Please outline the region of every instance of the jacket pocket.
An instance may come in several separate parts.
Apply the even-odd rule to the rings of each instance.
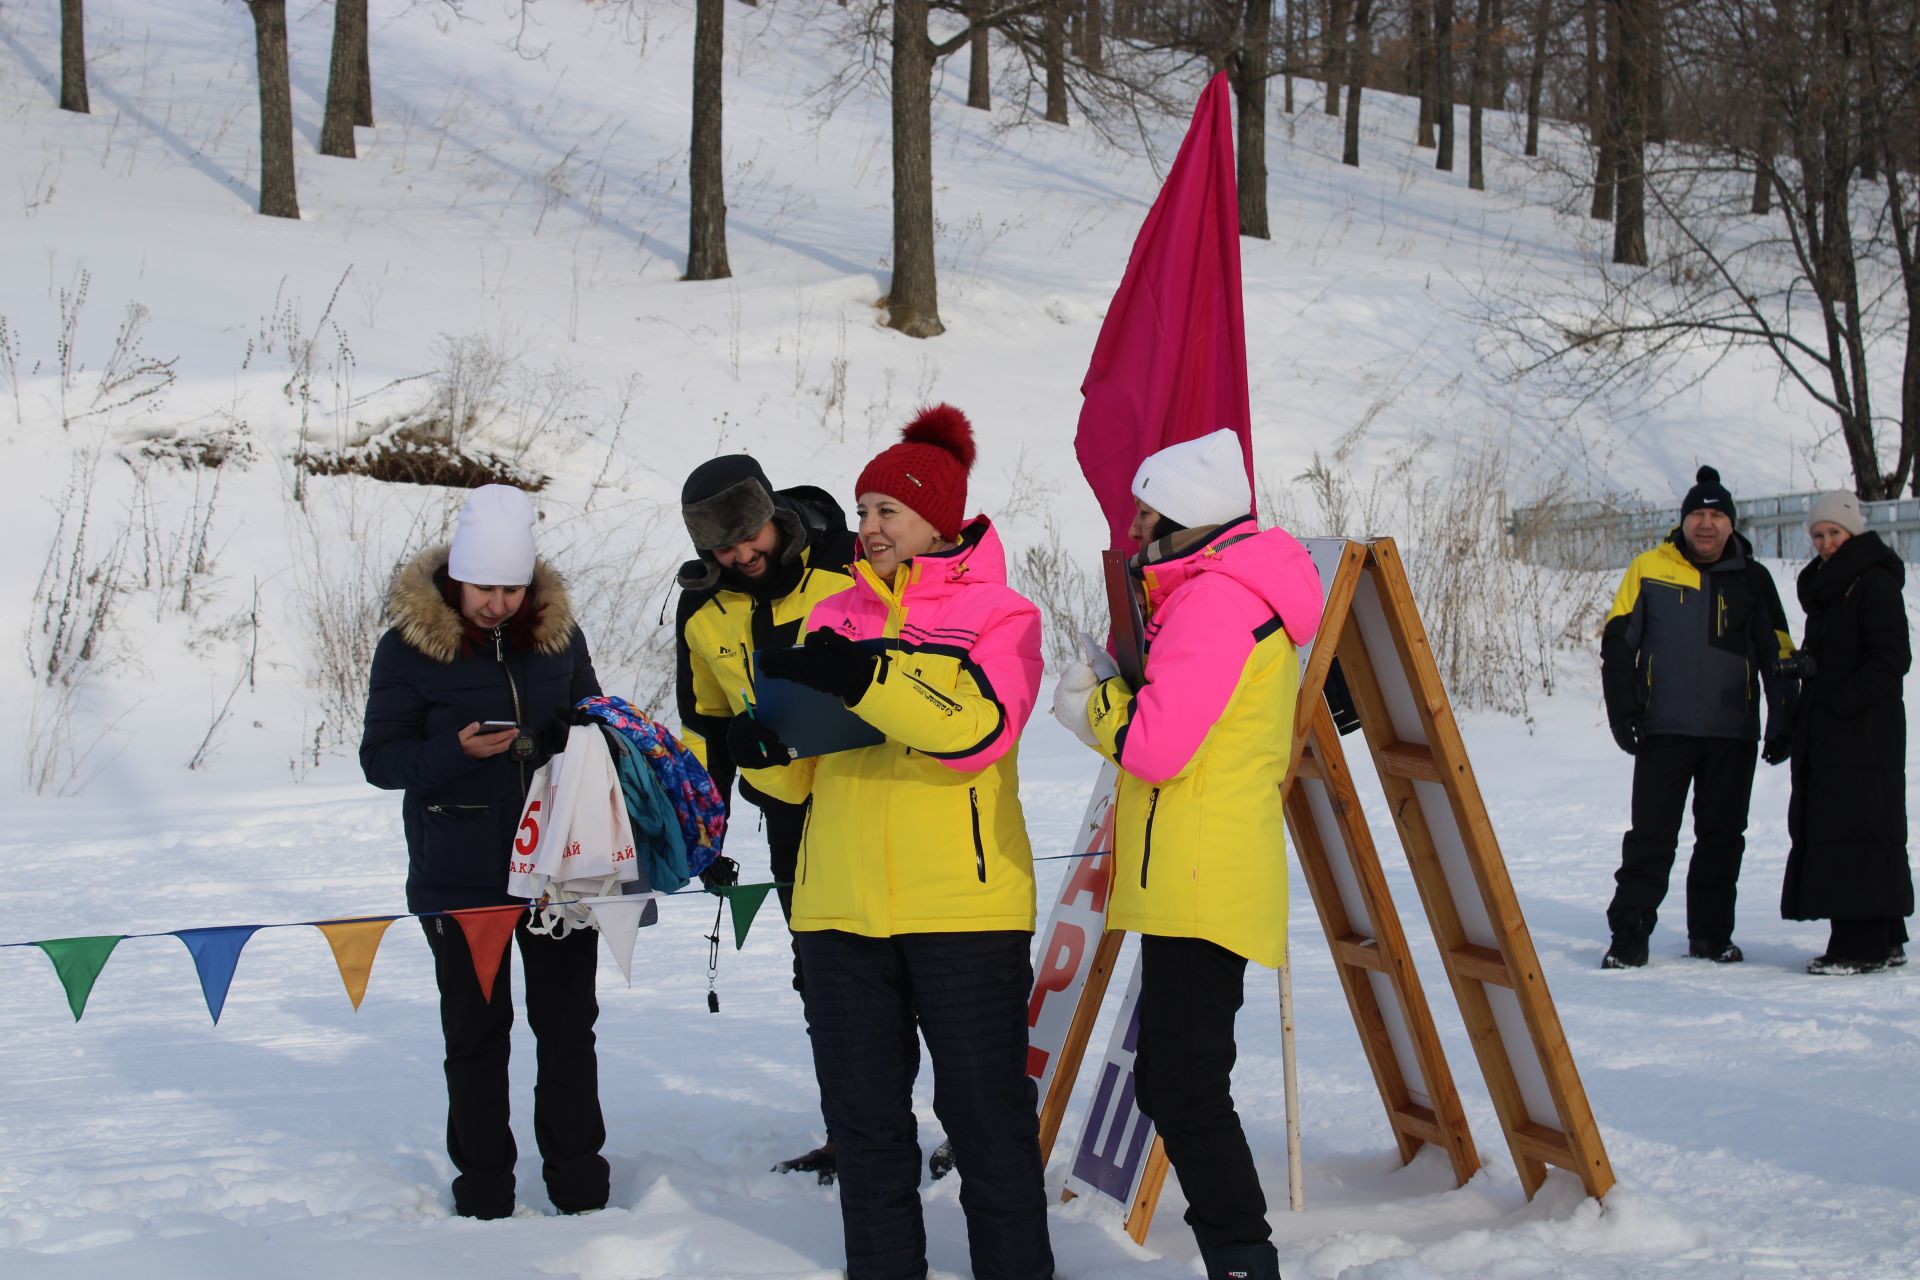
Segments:
[[[971,816],[971,829],[977,876],[980,883],[985,884],[987,878],[981,827],[981,815],[977,787],[968,787]]]
[[[481,803],[432,803],[425,805],[421,867],[429,887],[504,890],[511,832],[501,832],[499,823],[493,821],[493,806]]]
[[[1140,888],[1145,889],[1148,883],[1148,876],[1152,850],[1152,841],[1158,801],[1160,797],[1160,788],[1154,787],[1150,794],[1149,809],[1144,830]]]

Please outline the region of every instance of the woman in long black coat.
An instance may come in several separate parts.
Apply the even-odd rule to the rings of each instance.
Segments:
[[[1858,974],[1905,963],[1906,918],[1915,908],[1907,847],[1903,681],[1911,661],[1901,559],[1865,526],[1854,495],[1830,492],[1818,498],[1808,524],[1817,555],[1798,576],[1798,595],[1808,617],[1803,651],[1813,659],[1795,713],[1789,829],[1792,840],[1781,901],[1784,918],[1832,921],[1828,949],[1806,967],[1813,974]]]
[[[434,959],[444,1037],[453,1204],[457,1215],[502,1218],[514,1212],[517,1149],[509,1124],[509,1050],[513,1013],[510,964],[503,959],[490,994],[482,992],[464,930],[446,911],[519,903],[506,892],[509,858],[530,778],[565,733],[567,713],[579,699],[601,692],[561,577],[534,554],[532,501],[517,488],[489,484],[470,494],[451,545],[428,550],[398,570],[387,604],[391,627],[374,651],[360,759],[366,779],[379,788],[404,790],[403,823],[409,855],[407,909],[420,915]],[[597,1082],[594,931],[581,930],[560,938],[531,934],[524,914],[514,930],[522,960],[528,1021],[538,1043],[533,1125],[549,1199],[564,1214],[604,1207],[610,1184]],[[511,726],[488,732],[488,721]]]

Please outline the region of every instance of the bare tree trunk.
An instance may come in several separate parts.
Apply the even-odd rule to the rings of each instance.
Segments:
[[[1103,68],[1104,20],[1104,0],[1086,0],[1084,12],[1081,23],[1082,46],[1080,55],[1082,63],[1089,69],[1097,72]]]
[[[1600,45],[1600,4],[1608,3],[1607,13],[1611,15],[1612,7],[1608,0],[1586,0],[1588,101],[1589,130],[1595,149],[1595,177],[1589,215],[1596,220],[1611,220],[1614,214],[1616,157],[1613,70],[1610,63],[1617,50],[1617,32],[1609,29],[1604,59]]]
[[[1505,0],[1492,0],[1488,21],[1490,25],[1489,38],[1490,58],[1486,80],[1483,90],[1483,106],[1495,110],[1505,110],[1509,73],[1507,63],[1507,47],[1505,35]]]
[[[83,0],[60,0],[61,20],[61,74],[60,107],[64,110],[80,113],[90,113],[84,38]]]
[[[260,106],[261,164],[260,214],[299,219],[293,149],[293,127],[290,88],[285,0],[246,0],[255,25],[257,70]]]
[[[728,278],[731,274],[726,241],[726,211],[724,185],[723,75],[724,59],[724,0],[696,0],[692,87],[692,124],[689,165],[689,251],[685,279],[697,281]]]
[[[1065,59],[1067,40],[1067,0],[1050,0],[1044,13],[1043,58],[1045,73],[1045,122],[1064,125],[1068,123]]]
[[[1609,34],[1618,38],[1610,41],[1616,93],[1613,105],[1615,166],[1613,263],[1641,266],[1647,265],[1644,208],[1644,173],[1646,132],[1644,58],[1647,45],[1645,10],[1651,0],[1610,0],[1616,26]]]
[[[1270,240],[1267,194],[1266,135],[1265,121],[1272,20],[1272,0],[1246,0],[1243,47],[1230,60],[1229,69],[1237,104],[1237,180],[1240,235]]]
[[[893,273],[887,304],[889,311],[888,325],[912,337],[933,337],[945,331],[938,314],[933,219],[931,152],[931,87],[932,49],[927,30],[927,0],[893,0],[893,31],[891,57],[893,193]]]
[[[1533,43],[1529,73],[1527,104],[1527,128],[1524,154],[1530,157],[1538,156],[1539,122],[1548,36],[1551,25],[1552,0],[1535,0]]]
[[[1343,164],[1359,167],[1360,124],[1362,89],[1370,69],[1371,57],[1371,17],[1373,0],[1354,0],[1354,39],[1346,108],[1343,153]]]
[[[1912,476],[1915,496],[1920,496],[1920,468],[1914,468],[1916,448],[1920,446],[1920,245],[1916,227],[1909,219],[1900,177],[1900,166],[1890,154],[1881,168],[1889,195],[1890,220],[1907,304],[1906,335],[1901,393],[1901,422],[1899,459],[1888,490],[1895,494],[1908,474]]]
[[[1431,15],[1428,0],[1411,0],[1411,20],[1415,86],[1419,102],[1417,146],[1430,149],[1436,145],[1435,54]]]
[[[1284,85],[1283,112],[1291,117],[1295,110],[1294,83],[1294,70],[1297,45],[1295,35],[1295,0],[1281,0],[1284,15],[1283,38]]]
[[[354,130],[356,112],[361,96],[358,79],[362,72],[361,56],[367,41],[368,0],[336,0],[329,82],[319,146],[321,154],[346,158],[356,158]]]
[[[1771,93],[1767,93],[1760,105],[1760,124],[1750,211],[1757,215],[1766,215],[1772,212],[1772,165],[1778,149],[1778,118]]]
[[[969,37],[969,73],[967,107],[983,110],[991,110],[990,79],[990,29],[984,25],[975,25]],[[966,9],[969,21],[977,24],[990,11],[992,0],[971,0]]]
[[[1454,167],[1454,105],[1453,34],[1454,0],[1434,0],[1435,22],[1434,42],[1436,49],[1436,85],[1435,106],[1438,135],[1436,168],[1443,171],[1452,171]]]
[[[1645,0],[1638,9],[1642,26],[1636,50],[1639,59],[1644,107],[1644,131],[1647,142],[1660,143],[1667,139],[1665,72],[1667,58],[1665,10],[1664,0]]]
[[[1325,39],[1327,53],[1325,111],[1328,115],[1339,115],[1341,111],[1341,88],[1346,79],[1348,27],[1352,0],[1329,0],[1329,24]]]
[[[1469,82],[1469,190],[1485,190],[1483,134],[1483,105],[1486,99],[1490,67],[1491,0],[1478,0],[1473,51]]]
[[[362,15],[359,25],[359,37],[357,41],[357,58],[359,66],[357,78],[358,92],[354,109],[354,124],[358,127],[374,127],[375,123],[371,85],[369,50],[369,39],[366,16],[366,0],[358,0]]]

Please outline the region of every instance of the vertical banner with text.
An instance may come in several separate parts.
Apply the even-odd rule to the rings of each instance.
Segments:
[[[1098,1196],[1118,1204],[1124,1213],[1132,1209],[1145,1170],[1154,1127],[1137,1105],[1133,1067],[1138,1042],[1141,975],[1137,958],[1110,1042],[1099,1070],[1092,1105],[1074,1152],[1066,1187],[1076,1196]]]

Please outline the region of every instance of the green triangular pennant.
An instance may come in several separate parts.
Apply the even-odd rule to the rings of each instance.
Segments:
[[[761,884],[727,886],[726,893],[734,928],[736,950],[742,949],[752,923],[767,895],[775,886],[771,882]]]
[[[91,991],[110,954],[125,935],[75,937],[37,941],[32,944],[40,948],[48,955],[65,990],[75,1021],[79,1022]]]

